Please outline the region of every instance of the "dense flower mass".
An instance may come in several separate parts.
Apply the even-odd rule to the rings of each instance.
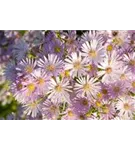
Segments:
[[[74,31],[43,31],[38,30],[36,31],[0,31],[0,90],[0,101],[1,105],[6,105],[10,103],[15,103],[16,109],[11,111],[6,117],[5,114],[3,119],[25,119],[74,120],[114,120],[118,119],[133,120],[135,119],[135,43],[135,31],[119,30]]]

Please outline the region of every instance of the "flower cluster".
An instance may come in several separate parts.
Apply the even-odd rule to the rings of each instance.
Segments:
[[[98,30],[96,31],[25,31],[24,35],[19,36],[14,30],[13,36],[6,32],[8,36],[14,38],[13,43],[11,47],[9,56],[10,60],[6,65],[5,74],[6,79],[10,81],[10,90],[16,100],[22,107],[21,112],[26,119],[52,119],[75,120],[85,120],[98,119],[102,120],[123,119],[135,119],[135,38],[135,31],[119,30],[114,31],[108,30]]]

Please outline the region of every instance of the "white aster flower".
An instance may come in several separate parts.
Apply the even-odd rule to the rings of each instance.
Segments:
[[[62,79],[61,81],[59,77],[57,77],[54,79],[52,78],[49,85],[49,90],[48,94],[49,94],[48,98],[52,100],[63,101],[69,101],[69,92],[71,92],[71,85],[70,87],[69,82],[67,79]]]
[[[98,68],[101,70],[97,72],[98,76],[99,77],[103,76],[102,78],[102,82],[107,83],[117,80],[120,78],[120,71],[121,65],[121,61],[119,61],[119,58],[115,51],[111,54],[112,55],[105,58],[103,62],[100,62],[99,66],[98,64]]]
[[[86,41],[82,46],[82,53],[83,51],[82,55],[88,58],[88,59],[90,63],[94,63],[96,66],[99,62],[103,61],[103,60],[106,56],[106,51],[104,47],[102,46],[100,42],[95,39],[94,39],[89,42]]]
[[[118,102],[117,101],[116,107],[119,111],[119,116],[122,117],[126,118],[127,119],[132,119],[134,111],[135,111],[135,107],[134,103],[135,99],[133,97],[125,96],[126,97],[121,97]]]
[[[76,75],[77,76],[85,75],[86,73],[85,64],[86,66],[87,61],[84,57],[83,59],[80,52],[78,54],[75,52],[73,52],[69,57],[65,59],[65,70],[70,70],[71,76],[73,76],[73,79]]]
[[[76,91],[78,96],[87,96],[89,98],[96,97],[96,96],[100,89],[99,82],[98,83],[96,78],[90,78],[90,76],[88,75],[85,77],[81,77],[77,79],[77,83],[75,83],[75,88],[74,88]]]

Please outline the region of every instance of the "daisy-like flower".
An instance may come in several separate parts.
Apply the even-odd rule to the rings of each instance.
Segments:
[[[91,104],[90,106],[90,100],[86,97],[75,97],[74,100],[73,98],[71,103],[72,103],[73,110],[74,109],[79,112],[87,113],[90,108]]]
[[[113,119],[115,114],[116,114],[116,111],[114,105],[111,103],[106,102],[108,101],[104,101],[102,104],[101,112],[100,117],[101,115],[101,120],[108,120]]]
[[[119,116],[122,117],[126,118],[127,119],[133,119],[132,116],[133,118],[133,114],[135,111],[135,102],[134,104],[135,99],[133,97],[125,96],[120,98],[119,97],[117,104],[116,102],[116,107],[118,111],[119,109]]]
[[[128,82],[127,80],[127,87],[130,92],[135,93],[135,77],[133,73],[131,77],[130,75]]]
[[[56,100],[60,102],[64,101],[68,101],[68,103],[70,99],[69,95],[69,92],[73,92],[71,90],[72,87],[69,85],[69,81],[68,80],[63,78],[62,77],[61,81],[59,77],[57,77],[54,79],[52,78],[49,85],[49,90],[48,94],[49,94],[48,98],[54,100]]]
[[[94,39],[89,42],[86,41],[82,46],[82,53],[83,51],[82,55],[85,57],[87,57],[90,63],[94,63],[96,66],[99,62],[103,61],[103,60],[106,56],[106,52],[105,48],[100,44],[102,43],[98,43],[100,42]]]
[[[125,65],[127,65],[130,70],[134,73],[135,73],[135,52],[131,52],[133,53],[129,53],[124,55],[124,59],[123,59],[125,63]]]
[[[86,75],[86,71],[85,66],[87,63],[87,59],[83,58],[82,57],[80,51],[79,53],[73,52],[69,57],[65,59],[65,70],[70,70],[71,75],[73,78],[77,76]]]
[[[101,81],[100,85],[100,89],[99,93],[97,93],[96,97],[97,95],[97,99],[101,99],[108,100],[110,99],[109,92],[109,84],[103,83]]]
[[[62,71],[64,66],[62,65],[64,65],[63,61],[59,59],[57,55],[53,54],[48,54],[48,58],[47,59],[44,55],[43,59],[39,59],[38,64],[38,66],[42,68],[49,76],[55,76],[59,75]]]
[[[36,85],[37,91],[39,94],[45,94],[47,92],[48,92],[49,87],[48,89],[50,79],[50,75],[49,77],[44,71],[43,72],[41,68],[39,68],[35,70],[34,71],[32,74],[32,75],[36,81]]]
[[[122,66],[119,71],[120,73],[120,78],[119,79],[124,82],[127,82],[132,75],[133,75],[131,71],[129,70],[128,66]]]
[[[43,119],[51,119],[56,120],[58,117],[60,112],[59,111],[59,105],[57,101],[53,101],[53,103],[51,100],[47,99],[48,100],[45,100],[44,104],[43,102],[42,111]]]
[[[100,62],[99,66],[98,64],[98,68],[101,69],[97,72],[98,76],[98,77],[102,77],[102,81],[103,83],[107,83],[112,82],[119,79],[120,75],[121,62],[119,57],[115,51],[113,51],[113,53],[109,56],[105,58],[103,62]]]
[[[26,41],[18,39],[16,42],[16,43],[13,48],[12,53],[13,51],[13,55],[19,62],[21,59],[25,59],[23,58],[25,57],[27,52],[28,52],[28,45],[24,42]]]
[[[116,81],[112,83],[109,85],[109,97],[113,99],[114,97],[114,99],[119,97],[122,96],[126,91],[127,93],[126,87],[124,82],[120,81]]]
[[[80,42],[76,39],[77,37],[76,31],[69,31],[66,35],[65,39],[66,43],[65,43],[67,51],[68,51],[68,54],[71,54],[73,52],[77,52],[79,50],[80,46]]]
[[[64,54],[64,50],[65,46],[64,43],[57,39],[54,40],[50,43],[48,53],[51,54],[56,54],[59,58],[63,58]]]
[[[17,72],[18,77],[19,76],[32,74],[32,73],[36,67],[37,62],[35,62],[37,61],[31,58],[32,59],[28,58],[25,58],[27,59],[24,59],[20,62],[16,68]]]
[[[124,30],[108,30],[109,37],[111,38],[112,42],[113,43],[117,46],[123,46],[124,43],[126,38],[128,37],[128,31]]]
[[[96,78],[90,78],[90,77],[88,74],[87,76],[78,78],[77,80],[76,78],[77,83],[76,81],[74,89],[75,90],[78,96],[83,96],[81,97],[87,96],[89,98],[96,97],[96,96],[100,89],[99,82],[98,83]]]
[[[62,117],[62,120],[77,120],[78,117],[77,116],[72,107],[69,107],[66,111],[65,115]]]
[[[90,30],[90,31],[85,33],[82,37],[82,42],[85,43],[87,41],[88,42],[92,40],[95,40],[99,42],[100,44],[101,42],[101,46],[104,42],[104,39],[101,33],[100,35],[100,32],[95,30],[94,30]]]
[[[25,114],[29,116],[29,115],[33,118],[37,117],[40,113],[41,116],[41,112],[42,104],[40,101],[33,101],[35,102],[31,102],[23,105],[24,111]]]
[[[21,82],[13,83],[11,86],[12,92],[13,90],[14,95],[18,102],[23,103],[32,102],[36,100],[37,100],[38,93],[36,91],[36,83],[34,79],[29,77],[30,78],[28,78]]]

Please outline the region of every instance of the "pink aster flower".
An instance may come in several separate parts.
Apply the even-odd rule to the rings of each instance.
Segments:
[[[53,102],[50,100],[49,99],[45,100],[45,102],[43,104],[42,109],[43,119],[50,119],[57,120],[58,117],[60,112],[59,111],[59,105],[57,101],[53,101]]]
[[[48,89],[50,78],[50,76],[49,76],[43,71],[39,68],[35,70],[34,71],[32,74],[33,78],[34,77],[36,84],[36,89],[37,87],[36,91],[37,89],[36,93],[37,92],[40,94],[46,94],[44,93],[48,92],[49,88]]]
[[[109,85],[109,97],[113,99],[117,98],[121,96],[127,92],[126,87],[124,82],[120,81],[116,81],[112,83]]]

